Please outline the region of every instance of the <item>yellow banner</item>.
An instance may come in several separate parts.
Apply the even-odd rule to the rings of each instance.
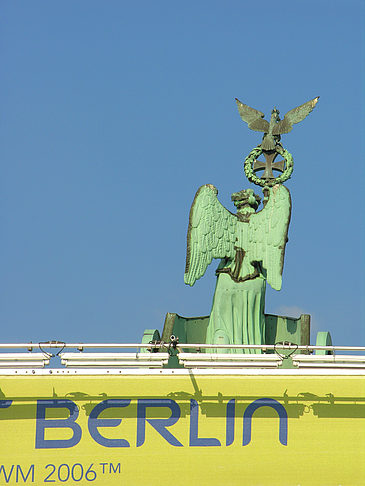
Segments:
[[[171,483],[175,486],[240,485],[363,486],[365,481],[365,384],[362,376],[251,376],[182,374],[162,375],[94,376],[2,376],[0,388],[0,486],[20,484],[86,485],[105,486],[113,485],[150,486]]]

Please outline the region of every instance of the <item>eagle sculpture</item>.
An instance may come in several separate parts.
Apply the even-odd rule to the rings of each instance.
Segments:
[[[285,116],[283,120],[280,119],[279,114],[280,112],[275,107],[272,111],[270,122],[264,119],[264,113],[261,112],[244,104],[236,98],[239,113],[243,121],[247,123],[249,128],[256,131],[264,132],[261,148],[268,151],[273,150],[278,142],[280,141],[280,135],[290,132],[294,124],[298,123],[305,119],[314,108],[318,102],[319,96],[289,111]]]

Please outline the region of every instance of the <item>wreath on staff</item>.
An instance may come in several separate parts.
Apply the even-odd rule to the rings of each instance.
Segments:
[[[254,148],[246,158],[244,164],[244,170],[245,174],[249,181],[257,185],[263,186],[272,186],[276,184],[281,184],[290,178],[293,171],[294,162],[291,153],[289,152],[279,145],[275,148],[278,153],[284,158],[285,164],[285,169],[283,173],[278,177],[272,180],[267,181],[256,176],[253,169],[253,163],[263,152],[262,148],[258,147]]]

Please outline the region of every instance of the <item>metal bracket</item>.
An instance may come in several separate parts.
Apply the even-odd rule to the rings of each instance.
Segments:
[[[171,335],[170,338],[170,342],[168,346],[167,350],[169,354],[169,357],[168,364],[164,367],[169,368],[181,368],[183,367],[179,362],[178,356],[179,352],[178,346],[179,342],[179,338],[175,335]]]
[[[274,352],[280,357],[282,361],[279,365],[280,368],[285,369],[295,369],[296,367],[293,362],[292,356],[294,352],[298,349],[298,345],[287,341],[282,341],[284,342],[279,342],[275,343]],[[280,346],[295,346],[295,348],[291,350],[289,349],[281,349],[281,353],[277,349],[277,345],[280,349]]]
[[[66,344],[64,341],[52,340],[48,341],[40,342],[38,344],[40,350],[49,358],[58,356],[63,350],[65,348]],[[43,349],[43,346],[53,348],[59,348],[59,349],[55,354],[50,352]]]

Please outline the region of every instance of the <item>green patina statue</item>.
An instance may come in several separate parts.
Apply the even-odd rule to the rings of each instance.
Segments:
[[[290,194],[287,188],[278,184],[268,189],[268,199],[264,208],[260,212],[255,212],[261,199],[250,189],[233,194],[232,199],[237,208],[237,214],[233,214],[223,207],[217,198],[217,189],[211,185],[201,186],[196,195],[190,213],[185,279],[185,284],[192,285],[203,275],[214,257],[222,259],[216,272],[218,277],[207,333],[207,343],[222,344],[263,344],[265,332],[264,326],[265,322],[264,311],[266,280],[276,291],[281,289],[284,255],[291,210]]]
[[[187,254],[184,281],[191,286],[202,276],[213,259],[222,259],[216,271],[217,281],[207,332],[206,342],[213,344],[264,344],[265,336],[265,317],[264,313],[266,281],[276,290],[281,289],[284,257],[291,211],[291,200],[289,190],[281,184],[290,177],[293,169],[293,160],[291,154],[284,149],[280,143],[280,135],[289,132],[294,124],[304,119],[314,108],[318,100],[316,98],[290,111],[280,121],[278,109],[273,110],[270,123],[263,119],[264,114],[236,100],[240,115],[251,129],[264,132],[262,143],[251,152],[245,161],[245,173],[249,180],[263,187],[264,197],[263,208],[257,212],[261,199],[249,189],[232,194],[232,200],[237,209],[237,213],[233,214],[221,205],[217,198],[218,190],[212,185],[208,184],[199,188],[194,199],[190,212],[187,241]],[[261,351],[252,349],[243,351],[237,349],[230,352],[247,352],[256,353]],[[278,153],[285,158],[279,162],[273,162]],[[265,170],[263,175],[260,179],[254,174],[260,170]],[[266,163],[256,160],[262,153],[265,157]],[[283,174],[275,179],[272,170],[278,171]]]

